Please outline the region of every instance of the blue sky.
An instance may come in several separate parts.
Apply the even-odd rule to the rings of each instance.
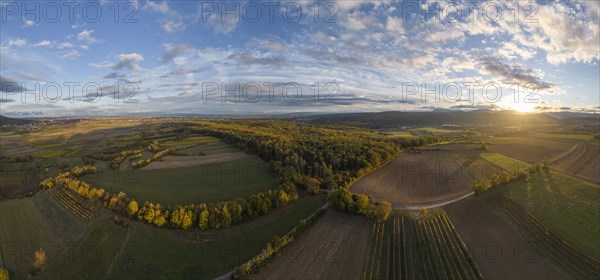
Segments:
[[[463,109],[511,109],[532,112],[569,110],[598,113],[600,85],[599,57],[600,7],[597,1],[481,1],[279,1],[260,2],[256,1],[73,1],[69,3],[46,1],[1,1],[0,54],[0,114],[17,117],[38,116],[105,116],[147,114],[279,114],[299,112],[327,113],[402,110]]]

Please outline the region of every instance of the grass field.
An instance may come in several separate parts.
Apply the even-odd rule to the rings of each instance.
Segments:
[[[499,167],[512,174],[516,171],[524,171],[528,164],[519,160],[496,153],[481,153],[480,156],[487,161]]]
[[[171,169],[144,170],[144,169],[113,170],[106,165],[101,167],[101,172],[83,177],[83,180],[98,188],[103,188],[112,193],[125,192],[130,197],[140,202],[147,201],[157,202],[163,204],[183,204],[207,202],[214,202],[249,196],[254,193],[270,189],[276,185],[276,181],[266,164],[255,157],[247,157],[239,160]]]
[[[237,226],[225,231],[221,230],[213,234],[203,235],[197,242],[175,239],[163,231],[159,232],[145,227],[136,227],[125,247],[110,275],[110,279],[122,279],[126,277],[136,279],[213,279],[229,271],[255,255],[276,235],[281,236],[293,228],[299,220],[305,218],[324,204],[324,199],[320,197],[305,197],[292,204],[251,222]]]
[[[105,279],[108,270],[126,235],[127,230],[119,227],[107,219],[98,219],[89,227],[85,235],[74,244],[70,246],[64,252],[35,278],[40,279],[80,279],[84,274],[86,279]]]
[[[600,261],[600,245],[597,240],[600,235],[600,203],[598,199],[600,195],[600,186],[582,180],[556,171],[544,171],[529,175],[526,180],[515,183],[505,193],[507,197],[516,202],[522,207],[530,212],[546,226],[575,247],[595,259]]]
[[[217,141],[210,142],[206,144],[178,150],[175,154],[180,155],[194,156],[203,155],[209,155],[225,153],[230,153],[239,152],[240,150],[223,142]]]
[[[422,128],[418,128],[410,129],[411,132],[418,133],[422,133],[436,135],[441,135],[456,132],[458,131],[452,130],[444,129],[432,127],[420,127]]]

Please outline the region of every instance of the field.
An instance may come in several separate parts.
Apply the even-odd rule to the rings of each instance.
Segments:
[[[570,277],[574,277],[580,279],[598,279],[600,276],[600,263],[582,253],[567,242],[559,237],[527,211],[515,203],[501,195],[498,195],[488,198],[489,203],[502,210],[515,221],[519,228],[523,230],[522,232],[533,246],[544,256],[554,261],[554,264],[567,273]]]
[[[593,184],[559,172],[550,170],[529,175],[527,179],[514,184],[506,191],[505,195],[533,214],[543,224],[558,235],[561,239],[565,240],[577,249],[600,261],[600,245],[597,238],[600,234],[600,203],[598,199],[600,195],[600,186]]]
[[[202,202],[214,202],[249,196],[254,193],[270,189],[276,185],[276,181],[266,164],[255,157],[245,157],[241,159],[217,163],[166,169],[130,169],[123,171],[110,169],[107,165],[101,168],[100,173],[83,176],[84,180],[99,188],[103,188],[111,193],[125,192],[128,196],[141,202],[146,201],[157,202],[163,204],[187,204],[191,203],[198,204]]]
[[[499,167],[512,174],[517,171],[524,171],[528,167],[527,163],[505,156],[501,154],[493,153],[483,153],[479,155],[487,161]]]
[[[538,133],[527,133],[523,134],[504,136],[498,136],[489,138],[485,141],[490,142],[489,151],[502,154],[512,158],[520,160],[527,163],[539,162],[543,161],[546,156],[549,160],[555,156],[567,151],[577,144],[592,138],[592,135],[559,134]]]
[[[405,153],[373,172],[365,176],[352,185],[350,189],[352,192],[369,194],[378,199],[388,201],[395,205],[416,205],[440,202],[461,196],[471,192],[471,177],[467,168],[456,161],[450,152],[442,151],[427,151],[419,153]]]
[[[181,279],[213,279],[227,272],[256,254],[276,235],[282,235],[286,233],[297,224],[299,220],[305,218],[322,206],[324,202],[322,198],[316,197],[306,197],[282,209],[277,210],[267,216],[259,218],[254,221],[224,230],[206,233],[174,235],[144,226],[136,227],[116,260],[109,279],[122,279],[126,277],[138,279],[156,278]]]
[[[478,279],[482,278],[477,267],[464,244],[454,229],[452,224],[444,212],[436,209],[431,211],[427,216],[414,217],[414,213],[406,216],[394,216],[385,223],[375,223],[372,228],[367,255],[363,264],[362,279]]]
[[[480,198],[471,197],[456,203],[445,206],[445,210],[478,266],[484,278],[497,279],[551,279],[562,278],[562,275],[543,259],[530,244],[511,226],[511,222],[504,219],[500,212]]]
[[[45,250],[49,260],[55,259],[71,241],[75,240],[83,231],[83,226],[75,217],[71,216],[53,201],[49,200],[49,194],[37,194],[36,199],[30,198],[15,199],[0,202],[0,212],[3,216],[0,220],[0,240],[2,256],[6,267],[17,275],[25,276],[32,271],[33,252],[40,248]]]
[[[352,216],[333,210],[327,210],[323,217],[296,241],[287,248],[271,263],[254,278],[256,279],[361,279],[361,268],[366,254],[370,228],[373,222],[363,217]]]
[[[562,171],[596,183],[600,183],[600,142],[596,141],[590,141],[590,142],[579,144],[573,149],[566,154],[555,159],[553,159],[550,166]]]

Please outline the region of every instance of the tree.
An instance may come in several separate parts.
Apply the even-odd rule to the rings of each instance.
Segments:
[[[329,199],[332,204],[335,208],[340,210],[345,211],[351,210],[353,206],[353,202],[351,193],[346,189],[344,188],[339,188],[331,193],[329,197]]]
[[[9,280],[9,274],[7,269],[3,267],[0,267],[0,280]]]
[[[127,212],[129,216],[130,217],[134,215],[138,212],[139,208],[138,204],[135,200],[131,200],[128,205],[127,208]]]
[[[303,184],[305,188],[309,193],[314,195],[318,193],[320,189],[320,182],[316,179],[312,177],[307,177],[303,179]]]
[[[277,203],[277,207],[281,207],[285,205],[289,202],[289,198],[286,192],[282,190],[277,191],[279,192]]]
[[[355,196],[356,206],[356,210],[357,214],[362,215],[366,215],[368,214],[369,206],[369,198],[367,195],[363,194],[356,194]]]
[[[200,214],[199,221],[199,228],[202,230],[204,230],[208,228],[209,224],[208,225],[209,219],[209,212],[205,207]]]
[[[378,221],[386,221],[391,213],[392,208],[390,203],[385,201],[381,201],[375,205],[375,209],[374,216]]]
[[[43,249],[39,249],[35,251],[35,258],[33,264],[34,268],[38,271],[42,270],[42,268],[46,265],[47,259],[45,251]]]
[[[153,222],[155,225],[159,227],[159,228],[164,226],[166,222],[165,215],[161,214],[158,215],[157,214]]]
[[[545,156],[543,161],[542,164],[542,168],[546,169],[548,168],[549,160],[547,156]]]

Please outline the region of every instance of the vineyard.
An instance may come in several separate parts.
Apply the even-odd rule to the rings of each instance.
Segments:
[[[385,223],[377,223],[373,225],[366,258],[363,267],[362,279],[475,279],[481,279],[482,277],[470,254],[445,213],[441,212],[422,219],[417,219],[401,216],[394,216]]]
[[[66,188],[61,187],[57,187],[50,190],[50,192],[55,199],[66,209],[83,221],[87,221],[94,216],[93,210],[86,206],[80,202],[78,197],[70,190]]]
[[[541,253],[552,260],[564,270],[573,276],[579,279],[600,279],[600,263],[597,261],[583,254],[578,250],[563,240],[544,225],[528,211],[509,199],[502,195],[497,195],[486,198],[490,204],[500,209],[513,219],[515,222],[523,231],[525,236],[536,248]]]

